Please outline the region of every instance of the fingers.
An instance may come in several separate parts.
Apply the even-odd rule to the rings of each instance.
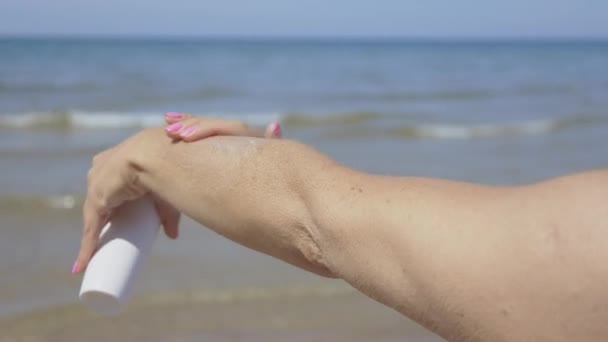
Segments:
[[[178,229],[180,217],[180,213],[174,208],[163,200],[155,199],[155,205],[156,209],[161,221],[162,226],[163,225],[165,233],[169,238],[174,239],[178,238]]]
[[[168,135],[174,139],[189,142],[200,140],[209,137],[219,135],[244,136],[263,137],[262,132],[245,124],[240,121],[234,120],[228,120],[213,118],[192,117],[188,119],[175,122],[167,126],[165,130]]]
[[[273,122],[267,126],[264,136],[266,138],[282,138],[282,130],[280,124],[277,122]]]
[[[166,113],[165,114],[165,120],[167,124],[171,124],[179,121],[186,120],[192,117],[192,115],[191,114],[175,112],[168,112]]]
[[[88,197],[84,205],[83,211],[84,219],[83,232],[80,250],[71,272],[74,274],[82,272],[87,266],[97,247],[97,244],[102,227],[108,220],[109,213],[102,212],[94,207],[90,199]]]
[[[193,120],[192,124],[186,124],[182,131],[180,133],[181,140],[188,142],[197,141],[208,137],[221,135],[226,136],[238,136],[261,137],[263,136],[262,132],[259,130],[249,126],[240,121],[234,120],[212,119],[206,120],[202,119],[197,121]]]
[[[282,138],[282,130],[279,122],[274,122],[268,125],[263,133],[257,129],[249,126],[238,120],[228,120],[215,118],[195,117],[187,114],[171,112],[164,115],[168,125],[165,129],[167,135],[176,140],[182,140],[186,142],[197,141],[211,136],[222,135],[243,136],[273,138]]]

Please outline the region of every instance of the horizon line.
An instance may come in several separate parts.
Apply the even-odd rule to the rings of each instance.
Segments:
[[[290,36],[284,35],[169,35],[135,34],[114,35],[108,34],[24,34],[0,33],[0,39],[20,39],[77,40],[99,40],[130,41],[139,40],[162,41],[223,41],[246,42],[296,42],[300,41],[305,42],[379,42],[439,42],[444,43],[457,42],[604,42],[608,42],[608,37],[560,36],[539,36],[535,37],[521,36],[415,36],[347,35],[320,36],[316,35],[294,35]]]

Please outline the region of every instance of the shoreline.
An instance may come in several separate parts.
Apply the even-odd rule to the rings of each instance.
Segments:
[[[177,291],[163,294],[152,294],[136,299],[124,314],[109,318],[94,316],[78,303],[51,307],[0,320],[1,341],[14,339],[27,338],[37,341],[60,341],[155,340],[193,340],[232,341],[236,340],[259,341],[370,341],[401,341],[405,338],[415,341],[443,341],[422,328],[393,311],[350,289],[341,290],[327,289],[311,296],[313,292],[302,290],[284,292],[276,296],[255,295],[256,290],[251,289],[238,295],[231,296],[229,291],[210,293],[203,291],[186,293]]]

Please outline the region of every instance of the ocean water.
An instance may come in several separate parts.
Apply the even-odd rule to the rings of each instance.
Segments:
[[[112,40],[0,39],[0,328],[0,337],[33,336],[41,340],[80,340],[92,331],[100,340],[114,332],[94,327],[115,321],[95,320],[82,311],[75,299],[79,282],[68,274],[79,244],[80,206],[85,189],[85,176],[92,156],[142,128],[161,124],[165,111],[186,111],[194,114],[236,118],[260,127],[279,119],[288,138],[300,140],[350,166],[374,173],[441,177],[496,184],[516,184],[608,165],[608,42],[468,42],[330,41]],[[160,340],[318,340],[354,340],[353,331],[364,340],[399,340],[411,335],[413,340],[437,340],[390,311],[356,293],[340,282],[320,279],[228,242],[186,220],[182,239],[174,243],[159,239],[139,290],[137,302],[118,332],[133,339],[150,340],[146,333],[134,328],[145,317],[156,322]],[[185,313],[200,315],[211,323],[187,321]],[[213,310],[222,312],[224,319],[212,318]],[[238,323],[228,319],[233,315],[240,317]]]

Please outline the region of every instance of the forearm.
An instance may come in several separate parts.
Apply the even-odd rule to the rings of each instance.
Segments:
[[[337,164],[309,148],[291,141],[236,137],[213,137],[194,143],[172,143],[160,130],[152,129],[141,133],[144,137],[140,140],[146,145],[133,160],[139,182],[154,195],[160,197],[191,218],[238,243],[278,258],[302,268],[324,276],[332,276],[317,244],[318,229],[309,209],[309,201],[330,174],[330,170],[340,168]]]

